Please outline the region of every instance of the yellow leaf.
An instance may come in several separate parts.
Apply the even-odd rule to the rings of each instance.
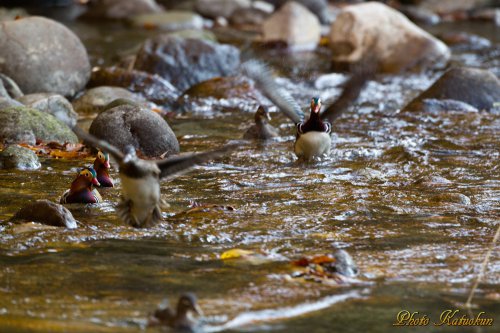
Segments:
[[[227,251],[226,251],[221,254],[220,259],[225,260],[230,259],[234,259],[238,258],[243,257],[254,254],[254,252],[249,250],[237,249],[232,249]]]

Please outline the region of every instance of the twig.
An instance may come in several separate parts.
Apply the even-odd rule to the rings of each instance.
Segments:
[[[493,249],[499,237],[500,233],[500,223],[499,225],[488,250],[482,264],[481,269],[477,278],[471,290],[468,298],[465,304],[466,309],[467,308],[471,308],[471,303],[475,292],[486,270],[487,265]]]

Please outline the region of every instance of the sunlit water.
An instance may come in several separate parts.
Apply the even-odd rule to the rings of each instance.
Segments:
[[[293,129],[282,115],[273,112],[273,124],[279,127],[284,137],[266,144],[240,140],[242,146],[221,161],[196,168],[181,177],[162,182],[162,194],[171,207],[164,210],[165,221],[155,228],[140,231],[123,225],[114,214],[121,186],[100,191],[106,202],[93,206],[69,206],[81,226],[75,230],[27,225],[0,225],[0,326],[2,332],[132,332],[146,329],[147,317],[166,296],[173,299],[186,290],[195,292],[208,320],[207,331],[340,332],[386,332],[392,329],[416,332],[477,332],[476,328],[446,327],[392,328],[399,310],[419,311],[438,322],[440,312],[464,304],[500,218],[499,116],[484,112],[474,113],[402,114],[398,109],[437,78],[439,72],[382,78],[370,84],[355,107],[335,123],[331,156],[319,162],[306,165],[298,163],[292,152]],[[0,171],[0,220],[6,221],[28,201],[47,198],[56,202],[72,180],[76,168],[89,161],[42,159],[42,170],[32,172]],[[211,113],[194,110],[169,120],[184,151],[204,151],[241,138],[243,131],[252,124],[253,114],[210,103]],[[278,79],[306,107],[312,94],[327,98],[337,96],[340,77],[328,75],[323,54],[271,58],[271,62],[282,69],[299,62],[303,65]],[[357,281],[336,285],[289,279],[293,269],[289,262],[302,256],[331,253],[334,248],[345,248],[358,263],[361,273]],[[474,302],[488,316],[500,321],[500,259],[497,246]],[[77,25],[76,29],[88,45],[94,64],[113,58],[97,41],[101,36],[92,28]],[[262,255],[262,261],[219,260],[220,253],[233,248],[250,249]],[[135,38],[144,38],[141,32],[124,42],[128,32],[122,28],[109,32],[107,47],[127,49]],[[236,210],[214,210],[180,215],[192,202],[233,206]],[[495,326],[479,331],[496,332]]]

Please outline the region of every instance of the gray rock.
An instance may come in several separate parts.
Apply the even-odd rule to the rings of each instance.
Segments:
[[[10,107],[21,106],[23,106],[23,104],[13,99],[4,97],[0,97],[0,110]]]
[[[241,8],[249,8],[252,4],[250,0],[197,0],[195,4],[195,10],[202,15],[206,17],[215,18],[220,17],[229,18],[234,11]]]
[[[105,110],[97,116],[90,126],[89,133],[106,140],[123,151],[130,145],[147,157],[153,157],[168,156],[179,152],[179,144],[175,135],[166,121],[159,115],[151,111],[132,105],[122,104],[115,107]]]
[[[412,21],[416,23],[427,24],[432,25],[440,23],[440,17],[432,11],[421,7],[410,5],[400,7],[400,11],[408,17]]]
[[[329,24],[333,21],[329,11],[328,4],[328,0],[294,0],[298,3],[307,8],[311,12],[316,15],[322,24]],[[279,8],[291,0],[266,0],[273,4],[278,8]]]
[[[18,98],[17,100],[27,106],[52,115],[67,125],[71,128],[75,126],[77,121],[78,115],[74,110],[70,102],[64,97],[58,94],[48,93],[38,93],[34,94],[29,94]]]
[[[10,145],[1,152],[0,153],[0,168],[3,169],[34,170],[41,168],[41,165],[37,156],[33,151],[27,148],[16,145]]]
[[[405,107],[402,111],[421,111],[425,106],[423,102],[426,99],[456,100],[466,103],[480,110],[488,110],[492,108],[496,102],[500,101],[500,81],[494,74],[487,70],[467,67],[457,67],[451,69],[446,72],[429,88],[418,96]]]
[[[84,87],[90,76],[90,65],[86,50],[76,35],[62,24],[46,18],[33,16],[13,21],[7,21],[0,24],[0,71],[11,77],[25,93],[52,92],[67,96],[73,95]]]
[[[186,11],[168,11],[168,12],[145,14],[135,16],[129,19],[130,24],[135,27],[146,28],[150,29],[154,28],[163,31],[174,31],[190,29],[203,29],[203,18],[194,13]]]
[[[235,26],[256,26],[260,27],[264,22],[270,15],[270,14],[258,8],[252,8],[241,8],[234,11],[230,17],[229,20],[230,23]]]
[[[333,255],[336,260],[334,264],[337,272],[343,275],[349,277],[353,277],[355,276],[360,272],[356,264],[350,255],[344,250],[336,250]]]
[[[138,102],[140,103],[146,101],[141,95],[135,94],[124,88],[109,86],[100,86],[88,90],[82,95],[73,101],[73,107],[77,112],[82,114],[95,113],[99,113],[103,111],[105,106],[116,99],[123,98]]]
[[[100,19],[104,18],[113,19],[125,19],[137,15],[162,12],[164,10],[153,0],[96,0],[90,2],[87,12],[82,16],[83,18]]]
[[[228,45],[223,45],[208,41],[188,38],[186,39],[166,34],[164,34],[148,40],[144,43],[137,55],[135,63],[135,69],[159,75],[171,83],[177,88],[183,91],[195,84],[219,76],[227,76],[235,73],[240,61],[240,52],[236,47]]]
[[[0,111],[0,124],[3,124],[0,128],[0,141],[9,142],[20,142],[24,138],[28,138],[31,140],[32,137],[45,142],[55,141],[62,144],[66,142],[73,143],[77,143],[78,139],[69,127],[51,115],[28,107],[10,107]]]
[[[22,220],[27,221],[33,221],[51,226],[64,227],[71,229],[77,228],[77,223],[72,214],[67,208],[60,204],[55,203],[48,200],[39,200],[33,203],[29,203],[16,213],[12,219],[14,221]]]

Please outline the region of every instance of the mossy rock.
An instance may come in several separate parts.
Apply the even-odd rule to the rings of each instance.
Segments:
[[[70,143],[78,143],[78,138],[69,127],[50,114],[44,113],[35,109],[24,107],[10,107],[0,111],[0,122],[2,126],[0,129],[0,141],[10,141],[18,137],[17,133],[33,133],[34,137],[38,140],[46,142],[55,141],[61,143],[69,142]]]
[[[30,170],[34,170],[39,169],[41,165],[37,156],[34,152],[27,148],[22,147],[17,145],[12,145],[4,149],[0,154],[0,169],[9,169]]]

